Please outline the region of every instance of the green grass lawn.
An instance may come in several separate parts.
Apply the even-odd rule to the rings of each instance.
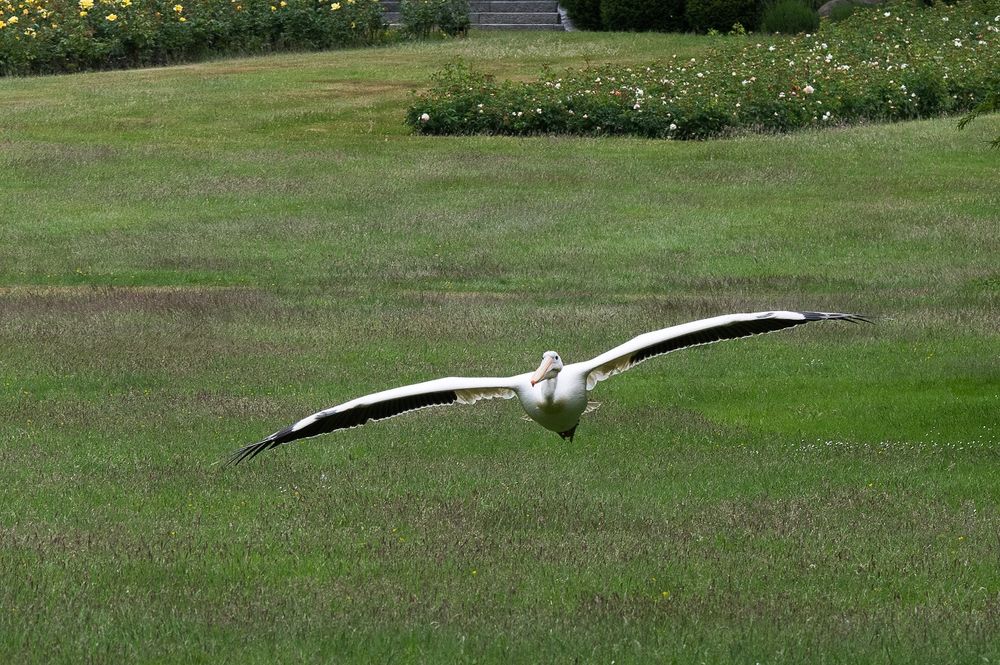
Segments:
[[[959,133],[955,118],[697,143],[612,139],[425,138],[409,135],[401,120],[411,93],[456,56],[509,78],[533,76],[540,68],[695,56],[712,38],[645,35],[475,34],[468,40],[365,50],[213,62],[174,68],[0,81],[0,660],[7,662],[732,662],[736,663],[993,662],[1000,658],[1000,359],[1000,160],[985,144],[1000,131],[1000,116],[984,117]],[[584,419],[572,444],[524,420],[512,401],[424,412],[275,450],[227,472],[214,463],[231,451],[320,408],[372,391],[439,376],[513,374],[531,370],[549,347],[571,361],[594,355],[640,332],[721,313],[774,308],[861,312],[878,320],[877,326],[823,325],[668,354],[598,387],[602,409]]]

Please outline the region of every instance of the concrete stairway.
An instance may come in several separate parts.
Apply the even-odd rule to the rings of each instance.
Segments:
[[[565,30],[557,10],[558,0],[470,0],[470,20],[472,29],[558,30]],[[381,0],[387,21],[394,25],[399,23],[399,8],[400,0]]]

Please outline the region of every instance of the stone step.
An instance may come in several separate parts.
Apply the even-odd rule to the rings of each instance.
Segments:
[[[557,0],[471,0],[469,17],[472,28],[487,29],[564,30],[565,28],[560,22]],[[400,25],[400,0],[381,0],[385,21],[391,25]]]
[[[470,13],[496,12],[501,13],[543,13],[547,12],[556,13],[558,2],[554,0],[483,0],[482,2],[470,2]],[[400,0],[380,0],[385,13],[398,13],[400,9]]]
[[[557,12],[558,1],[552,0],[484,0],[477,2],[470,2],[470,12],[526,13]]]
[[[483,25],[508,25],[531,24],[559,24],[559,15],[556,13],[514,13],[486,12],[476,13],[474,12],[469,14],[471,23],[476,26]]]
[[[564,25],[558,23],[536,24],[520,23],[522,24],[485,24],[473,25],[472,27],[479,30],[507,30],[558,31],[565,31]]]

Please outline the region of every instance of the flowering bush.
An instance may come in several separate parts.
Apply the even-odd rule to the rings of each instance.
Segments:
[[[971,109],[1000,84],[1000,16],[985,13],[990,3],[973,1],[950,6],[940,3],[931,8],[896,5],[859,13],[838,23],[824,22],[818,34],[791,38],[727,39],[705,59],[676,60],[643,67],[589,68],[556,76],[548,73],[539,80],[527,83],[499,82],[463,67],[450,67],[440,74],[430,92],[417,98],[407,113],[407,122],[419,132],[438,134],[490,133],[511,134],[564,133],[575,134],[623,134],[684,139],[704,138],[742,131],[786,131],[798,128],[869,120],[892,121]]]
[[[378,38],[383,29],[382,10],[377,0],[0,0],[0,74],[42,73],[159,64],[219,53],[246,53],[272,50],[325,48],[368,43]]]

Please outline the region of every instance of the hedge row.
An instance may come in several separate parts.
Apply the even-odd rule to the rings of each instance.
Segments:
[[[704,59],[672,60],[644,67],[608,67],[577,70],[527,83],[501,82],[462,67],[451,67],[439,75],[435,86],[408,109],[407,122],[417,131],[430,134],[484,133],[526,135],[547,133],[594,135],[627,134],[651,137],[694,139],[751,131],[775,131],[867,121],[888,121],[924,117],[972,108],[992,90],[1000,89],[1000,16],[993,0],[971,0],[963,4],[920,9],[901,4],[858,13],[838,23],[825,23],[817,34],[793,38],[720,38],[721,46]]]
[[[745,29],[755,29],[759,23],[764,7],[765,0],[561,0],[575,26],[585,30],[685,32],[691,30],[702,32],[713,30],[729,32],[737,22]]]
[[[378,0],[0,0],[0,75],[59,72],[150,65],[189,60],[211,55],[255,53],[278,50],[306,50],[368,44],[378,39],[383,31],[382,9]]]

